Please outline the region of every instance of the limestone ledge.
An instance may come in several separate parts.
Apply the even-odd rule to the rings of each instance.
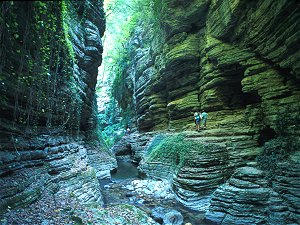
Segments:
[[[212,129],[200,132],[188,131],[180,133],[185,136],[184,141],[195,143],[199,148],[197,151],[197,147],[193,150],[187,150],[187,157],[183,165],[178,167],[173,165],[167,157],[162,161],[153,159],[149,159],[149,155],[160,144],[163,139],[164,135],[178,135],[178,133],[170,132],[159,132],[148,134],[152,136],[144,140],[142,145],[138,148],[132,146],[139,146],[139,142],[137,138],[131,141],[130,145],[132,149],[132,155],[139,155],[139,164],[138,168],[141,176],[145,176],[154,179],[160,179],[167,180],[171,183],[176,194],[177,200],[189,207],[198,210],[204,210],[207,206],[208,199],[210,194],[230,177],[236,167],[244,166],[248,162],[255,159],[255,157],[260,151],[252,137],[247,135],[237,135],[233,132],[232,134],[226,133],[219,136],[214,136],[221,131]],[[204,146],[204,153],[200,146]],[[136,136],[141,135],[146,135],[145,134],[135,134]]]
[[[205,215],[207,220],[216,224],[257,224],[261,223],[266,224],[291,224],[299,222],[298,214],[294,215],[289,206],[290,202],[286,200],[286,194],[284,193],[277,192],[274,187],[268,185],[267,179],[265,180],[263,171],[257,169],[253,167],[242,167],[237,169],[230,179],[223,185],[218,188],[212,195],[209,208]],[[292,186],[288,188],[295,188]]]
[[[103,149],[99,148],[98,149],[83,140],[83,137],[72,138],[71,136],[46,136],[39,136],[30,140],[19,138],[15,149],[1,150],[1,163],[0,167],[1,175],[1,199],[0,206],[2,214],[8,207],[15,208],[23,207],[31,203],[40,197],[45,189],[50,189],[55,194],[62,192],[76,198],[82,203],[96,202],[101,205],[103,202],[97,178],[99,175],[108,170],[108,174],[117,165],[114,157]],[[98,164],[94,168],[89,165]],[[11,147],[10,142],[7,142],[7,146]],[[2,147],[6,146],[5,141]]]

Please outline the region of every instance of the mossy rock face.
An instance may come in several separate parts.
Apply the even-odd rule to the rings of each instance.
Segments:
[[[228,151],[224,145],[206,143],[196,140],[191,139],[187,133],[180,133],[178,134],[161,134],[156,136],[149,145],[144,156],[144,158],[140,163],[139,168],[140,172],[145,174],[149,177],[159,179],[166,179],[171,182],[178,201],[191,208],[197,210],[202,210],[207,203],[207,197],[203,197],[210,194],[231,175],[233,170],[230,158]],[[206,198],[205,202],[203,198]],[[193,196],[193,198],[188,197]]]
[[[104,152],[104,147],[99,144],[98,149],[88,143],[83,147],[83,131],[93,130],[96,123],[93,106],[97,73],[97,67],[101,64],[102,46],[101,38],[104,34],[105,22],[102,0],[93,5],[88,1],[68,1],[66,2],[4,2],[0,5],[6,13],[0,15],[1,31],[1,71],[0,80],[1,84],[0,93],[1,112],[0,127],[1,144],[0,149],[1,161],[0,165],[1,185],[1,209],[24,207],[30,204],[43,194],[43,190],[53,182],[59,184],[62,180],[63,187],[68,181],[79,201],[93,201],[101,203],[101,196],[95,175],[96,170],[89,170],[88,164],[97,164],[97,169],[103,168],[98,161],[94,160],[89,161],[87,151],[97,160],[101,151],[108,161],[113,157]],[[85,188],[76,186],[78,179]],[[20,179],[22,173],[24,177]]]
[[[204,109],[210,113],[226,110],[240,110],[237,114],[246,113],[247,108],[255,108],[263,117],[263,123],[252,124],[251,129],[258,131],[263,129],[263,124],[274,127],[277,114],[271,104],[278,105],[284,109],[283,102],[292,99],[299,98],[299,88],[297,84],[299,79],[299,53],[296,49],[299,36],[294,28],[299,26],[299,22],[295,19],[297,14],[295,2],[274,2],[267,0],[262,0],[255,4],[251,2],[237,1],[217,1],[167,1],[156,5],[164,15],[160,17],[160,24],[156,24],[160,34],[145,34],[143,27],[149,25],[141,24],[139,28],[140,40],[148,47],[139,46],[138,52],[143,52],[143,60],[148,59],[142,64],[148,66],[144,70],[132,62],[132,66],[138,69],[138,75],[130,74],[137,80],[144,80],[148,83],[144,86],[139,85],[138,91],[132,90],[138,102],[135,106],[137,112],[138,129],[142,131],[150,131],[168,127],[175,130],[185,129],[189,117],[191,125],[193,120],[188,111],[199,109]],[[159,95],[165,100],[162,105],[150,100],[153,95]],[[150,68],[155,68],[155,74],[145,73]],[[290,15],[285,22],[281,19],[283,15]],[[236,121],[235,115],[232,115],[231,121]],[[216,123],[222,121],[216,116]],[[295,106],[297,101],[289,103]],[[297,109],[291,113],[300,113]],[[243,124],[247,123],[247,117]]]
[[[168,1],[161,3],[163,17],[162,18],[162,26],[166,34],[168,40],[170,38],[175,34],[184,32],[191,33],[196,32],[205,25],[205,18],[208,12],[207,10],[209,5],[210,1],[204,0],[198,1],[200,0],[195,0],[187,2],[179,1]]]
[[[184,1],[165,1],[157,4],[161,14],[160,23],[154,25],[160,31],[159,35],[141,35],[141,42],[148,43],[147,50],[150,45],[149,57],[143,56],[154,64],[144,63],[155,69],[155,73],[139,71],[138,77],[133,73],[128,74],[134,80],[148,80],[145,86],[139,85],[139,90],[132,90],[137,101],[135,106],[138,130],[144,132],[156,130],[159,126],[177,132],[186,130],[187,136],[182,138],[173,133],[176,136],[165,136],[154,144],[141,162],[140,170],[149,176],[168,179],[172,181],[179,200],[193,208],[197,208],[203,196],[211,194],[218,186],[226,181],[235,167],[241,167],[250,161],[254,161],[263,149],[264,143],[271,136],[299,137],[300,124],[298,120],[300,112],[299,103],[300,96],[299,77],[300,59],[299,48],[300,38],[298,28],[300,23],[298,19],[299,9],[297,1],[279,1],[261,0],[257,1],[223,0],[204,1],[202,0]],[[208,113],[207,130],[195,133],[193,112],[203,109]],[[228,214],[228,221],[235,217],[233,210]],[[153,100],[152,96],[161,96],[156,99],[163,99],[163,103]],[[222,218],[222,212],[213,212]],[[244,223],[256,223],[250,219]],[[132,67],[137,68],[133,60]],[[295,212],[298,206],[292,206]],[[141,24],[140,31],[145,24]],[[208,145],[202,149],[201,145]]]
[[[177,171],[186,166],[196,166],[198,159],[201,163],[201,158],[205,159],[207,157],[213,156],[215,152],[219,153],[224,151],[224,157],[226,157],[225,150],[221,147],[213,144],[209,145],[195,140],[188,140],[185,133],[178,133],[176,134],[162,134],[155,136],[151,143],[147,149],[143,161],[141,162],[140,169],[141,169],[148,164],[160,164],[169,166],[173,172]],[[159,173],[159,169],[153,172],[147,171],[146,174],[152,174]]]

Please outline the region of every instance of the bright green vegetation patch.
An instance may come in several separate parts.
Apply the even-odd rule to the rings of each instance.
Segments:
[[[172,136],[164,135],[158,135],[152,142],[148,149],[148,155],[146,161],[156,161],[171,164],[174,169],[179,168],[189,163],[188,159],[192,157],[193,155],[206,154],[206,148],[202,143],[190,140],[185,140],[185,137],[182,133],[177,135],[170,135]]]

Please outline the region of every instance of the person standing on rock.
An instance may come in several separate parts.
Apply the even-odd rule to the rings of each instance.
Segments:
[[[128,125],[126,127],[125,134],[128,135],[129,135],[131,130],[130,129]]]
[[[196,126],[196,117],[198,114],[198,112],[195,112],[194,114],[194,118],[195,128]]]
[[[200,130],[201,114],[198,112],[196,112],[194,115],[195,122],[197,131],[199,132]]]
[[[202,109],[201,117],[203,129],[206,129],[206,124],[208,116],[208,114],[203,110]]]

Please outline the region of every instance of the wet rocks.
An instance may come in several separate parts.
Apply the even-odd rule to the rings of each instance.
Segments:
[[[205,153],[190,152],[189,154],[193,156],[193,157],[188,158],[184,165],[174,174],[173,182],[172,184],[178,200],[185,205],[193,209],[198,210],[205,211],[207,208],[211,193],[231,175],[232,169],[229,163],[228,155],[226,154],[227,150],[224,146],[216,145],[207,145]]]
[[[290,211],[290,215],[289,216],[291,220],[295,221],[295,223],[300,223],[300,211],[299,213],[300,205],[300,195],[299,197],[300,183],[299,175],[300,173],[300,156],[299,152],[293,152],[288,159],[283,161],[279,162],[278,168],[274,177],[272,181],[272,188],[278,193],[279,193],[281,198],[284,199]],[[270,207],[270,211],[278,212],[277,217],[273,216],[275,222],[280,221],[280,212],[282,212],[282,206],[276,202],[273,207]]]
[[[149,197],[155,198],[166,199],[172,199],[175,197],[171,189],[171,187],[168,181],[164,180],[165,181],[155,180],[135,180],[131,182],[131,184],[126,186],[125,188],[139,195],[145,195]]]
[[[126,135],[124,136],[123,136],[121,140],[114,144],[111,150],[116,156],[131,155],[132,151],[130,141],[131,143],[131,138]]]
[[[155,221],[162,222],[163,225],[182,225],[183,223],[183,217],[179,211],[168,209],[161,207],[155,207],[151,212],[151,216],[153,217]]]
[[[111,152],[104,148],[101,144],[96,142],[96,144],[92,144],[90,143],[84,146],[87,150],[87,156],[90,167],[91,166],[95,169],[97,178],[100,179],[106,179],[111,177],[111,171],[113,171],[116,167],[117,169],[117,162],[115,158]]]

